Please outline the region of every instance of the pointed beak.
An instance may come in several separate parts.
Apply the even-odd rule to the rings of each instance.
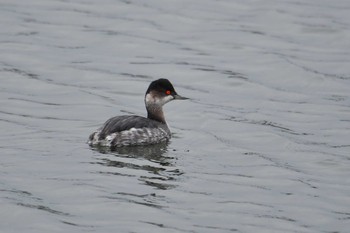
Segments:
[[[181,96],[177,94],[173,95],[175,100],[184,100],[189,99],[189,98]]]

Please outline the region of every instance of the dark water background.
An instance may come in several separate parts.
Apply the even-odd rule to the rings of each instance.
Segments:
[[[79,0],[75,1],[3,0],[0,4],[0,207],[0,232],[7,232],[209,232],[345,232],[349,232],[350,225],[350,2],[346,0],[282,1],[205,0],[201,1],[152,1]],[[170,78],[179,94],[192,98],[188,101],[170,102],[165,108],[167,120],[174,134],[170,144],[143,148],[124,149],[113,153],[91,150],[85,143],[89,134],[111,116],[125,114],[145,115],[143,96],[148,85],[153,79]]]

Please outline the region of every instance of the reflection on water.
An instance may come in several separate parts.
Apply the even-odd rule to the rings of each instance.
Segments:
[[[160,189],[167,189],[172,188],[175,186],[166,182],[169,181],[173,181],[178,176],[183,173],[175,167],[175,158],[167,156],[168,148],[168,143],[162,143],[154,145],[144,146],[125,147],[117,148],[112,151],[109,148],[103,147],[92,148],[100,153],[96,156],[97,162],[93,162],[107,167],[113,168],[113,171],[103,172],[101,171],[102,174],[111,174],[121,176],[134,176],[129,172],[132,170],[141,170],[146,172],[146,174],[139,177],[145,184]],[[120,170],[124,168],[128,168],[125,170]]]
[[[103,147],[101,146],[92,148],[103,154],[109,153],[113,153],[118,154],[122,156],[141,157],[142,157],[146,158],[150,160],[155,159],[162,159],[164,154],[168,151],[167,150],[168,143],[159,143],[159,144],[144,146],[140,146],[118,147],[111,150],[107,147]]]

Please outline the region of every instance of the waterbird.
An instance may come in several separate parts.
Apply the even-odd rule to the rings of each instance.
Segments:
[[[178,95],[170,81],[167,79],[159,79],[151,82],[145,94],[144,100],[147,112],[147,118],[145,117],[134,115],[128,115],[116,116],[109,119],[98,129],[89,136],[88,144],[91,146],[99,146],[108,147],[111,149],[119,147],[130,146],[150,145],[169,141],[171,137],[171,133],[164,116],[163,109],[163,105],[173,100],[184,100],[189,98]]]

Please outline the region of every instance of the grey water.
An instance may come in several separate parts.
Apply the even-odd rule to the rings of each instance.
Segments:
[[[350,2],[346,0],[289,0],[283,1],[205,0],[174,1],[94,0],[1,0],[0,8],[0,233],[72,232],[291,232],[320,233],[350,232]],[[174,101],[165,106],[166,119],[173,133],[170,143],[146,147],[123,148],[117,151],[91,149],[86,143],[88,136],[106,120],[112,116],[128,114],[146,115],[143,98],[150,81],[164,77],[170,80],[179,94],[191,98],[186,101]]]

